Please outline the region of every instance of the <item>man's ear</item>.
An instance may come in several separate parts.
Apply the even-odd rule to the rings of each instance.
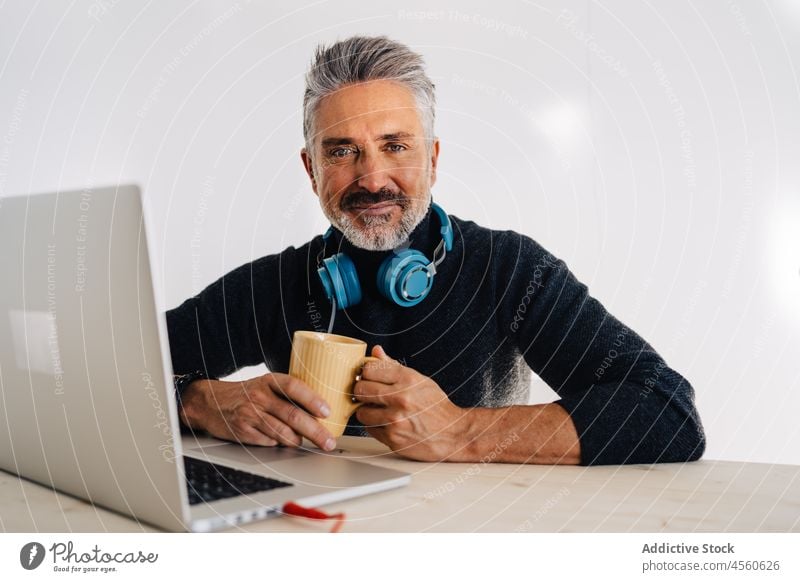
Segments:
[[[437,175],[437,168],[439,152],[440,145],[438,137],[434,139],[431,149],[431,157],[430,161],[431,165],[430,182],[430,188],[435,184]]]
[[[307,173],[311,181],[311,185],[314,193],[318,195],[317,188],[317,184],[314,173],[313,166],[313,162],[311,158],[308,154],[306,148],[302,148],[300,153],[302,162]]]

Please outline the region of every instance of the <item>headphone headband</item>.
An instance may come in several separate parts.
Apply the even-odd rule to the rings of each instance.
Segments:
[[[445,243],[445,248],[448,252],[452,250],[453,238],[453,232],[451,222],[449,217],[443,209],[437,204],[432,202],[431,206],[433,210],[438,217],[441,225],[440,229],[440,233]]]

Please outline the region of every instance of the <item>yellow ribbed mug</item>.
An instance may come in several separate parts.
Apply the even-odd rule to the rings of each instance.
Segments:
[[[380,359],[365,355],[368,346],[364,341],[344,336],[313,331],[295,331],[291,350],[289,374],[303,381],[329,404],[332,413],[326,418],[318,419],[336,439],[343,434],[349,418],[362,403],[353,402],[353,387],[359,376],[363,365],[368,361]]]

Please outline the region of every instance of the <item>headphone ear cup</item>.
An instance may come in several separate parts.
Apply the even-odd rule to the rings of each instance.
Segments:
[[[328,300],[335,298],[338,310],[356,305],[361,301],[362,295],[361,289],[355,266],[350,258],[342,252],[322,260],[323,266],[317,270]]]
[[[408,307],[418,304],[428,295],[433,284],[433,276],[429,270],[430,262],[424,254],[414,249],[405,249],[387,257],[379,268],[377,276],[377,287],[381,294],[388,299],[398,305]]]

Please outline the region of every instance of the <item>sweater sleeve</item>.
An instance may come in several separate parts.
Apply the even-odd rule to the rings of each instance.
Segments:
[[[182,374],[199,370],[214,378],[226,376],[245,366],[257,365],[266,361],[264,337],[280,323],[279,255],[270,255],[236,268],[208,286],[197,295],[186,300],[179,306],[166,312],[167,326],[174,374]]]
[[[563,261],[556,258],[531,239],[510,231],[500,248],[500,279],[510,283],[499,288],[507,333],[529,365],[560,397],[559,403],[569,414],[578,432],[581,448],[581,464],[588,465],[693,461],[701,457],[705,448],[704,431],[694,403],[694,391],[689,382],[669,366],[644,339],[609,313],[600,302],[589,295],[586,285],[577,280]]]

